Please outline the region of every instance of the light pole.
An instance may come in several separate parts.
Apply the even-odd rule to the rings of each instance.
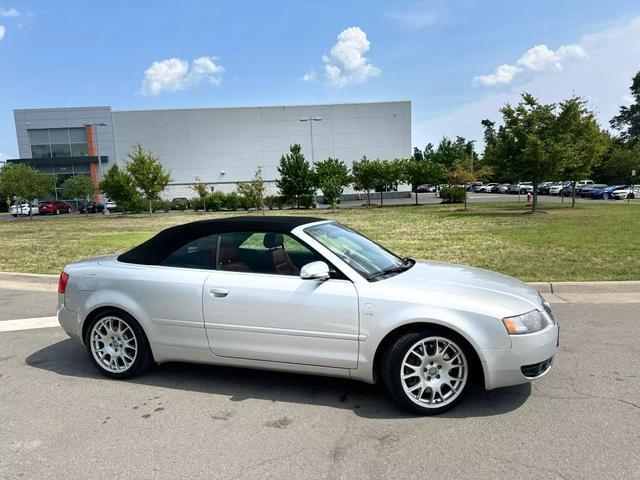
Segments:
[[[92,127],[94,132],[96,149],[97,154],[98,158],[98,166],[99,176],[100,182],[103,178],[103,173],[101,159],[99,144],[98,139],[98,126],[107,126],[107,123],[87,123],[83,125],[86,127]],[[103,213],[108,215],[108,210],[105,205]],[[104,205],[104,195],[101,195],[101,199]]]
[[[302,122],[309,122],[310,126],[310,131],[311,151],[311,155],[312,165],[314,162],[314,155],[313,134],[313,122],[317,122],[322,121],[322,118],[317,116],[313,116],[315,117],[304,117],[300,118],[301,123]]]

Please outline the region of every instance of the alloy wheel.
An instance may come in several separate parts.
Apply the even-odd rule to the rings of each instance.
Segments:
[[[444,337],[432,336],[417,341],[407,352],[403,360],[400,373],[402,386],[408,398],[417,405],[427,408],[440,408],[454,401],[463,390],[468,378],[469,369],[463,350],[454,342]]]
[[[121,373],[127,371],[134,364],[138,351],[138,342],[134,333],[130,325],[125,321],[120,318],[112,316],[108,316],[98,320],[91,330],[90,339],[90,348],[94,358],[100,367],[105,370],[112,373]]]

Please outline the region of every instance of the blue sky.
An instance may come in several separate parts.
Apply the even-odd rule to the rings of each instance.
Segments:
[[[103,105],[128,109],[347,102],[408,99],[412,101],[412,143],[421,146],[444,135],[481,139],[481,119],[488,117],[498,120],[500,104],[516,101],[520,91],[527,89],[545,101],[556,101],[574,94],[587,97],[605,125],[621,104],[629,102],[628,89],[632,75],[640,68],[640,5],[637,0],[605,2],[595,0],[547,1],[482,1],[478,0],[374,1],[167,1],[140,2],[36,1],[29,2],[0,0],[0,156],[15,157],[17,152],[12,110],[18,108]]]

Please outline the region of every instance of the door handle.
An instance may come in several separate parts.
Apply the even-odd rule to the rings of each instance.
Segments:
[[[227,296],[229,292],[229,290],[224,288],[211,288],[209,291],[212,296],[218,298],[222,298]]]

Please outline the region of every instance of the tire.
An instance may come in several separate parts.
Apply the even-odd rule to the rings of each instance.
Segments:
[[[382,360],[381,376],[389,393],[404,410],[420,415],[436,415],[444,412],[455,406],[463,397],[470,383],[471,363],[472,357],[465,342],[455,334],[434,329],[425,329],[404,334],[386,351]]]
[[[153,359],[150,347],[144,332],[134,317],[116,308],[103,311],[89,322],[85,336],[85,344],[89,356],[95,367],[104,375],[116,379],[126,379],[131,378],[143,372],[152,363]]]
[[[60,215],[60,210],[58,209],[56,209],[55,212],[56,215]]]
[[[627,197],[629,199],[633,199],[635,198],[635,194],[633,193],[629,193]]]
[[[608,193],[604,193],[602,196],[603,201],[604,200],[608,200],[610,197]]]

